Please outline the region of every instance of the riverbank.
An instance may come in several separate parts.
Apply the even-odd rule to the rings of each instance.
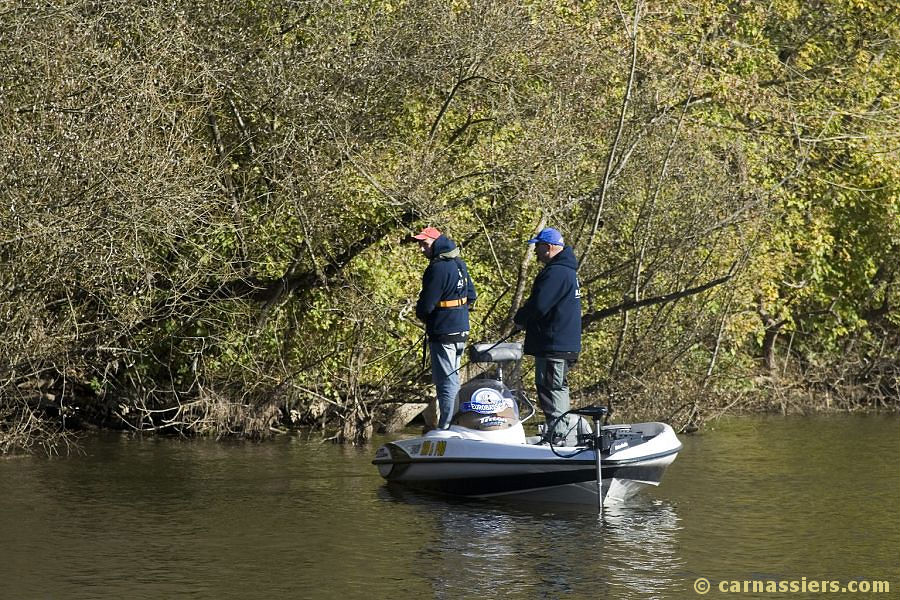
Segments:
[[[72,450],[73,434],[92,430],[129,431],[162,436],[261,439],[273,438],[305,431],[321,439],[360,444],[368,441],[373,435],[395,432],[413,422],[422,423],[420,414],[427,405],[427,397],[411,397],[408,402],[385,402],[378,400],[354,403],[339,398],[331,402],[317,396],[305,404],[279,406],[272,401],[262,404],[231,402],[219,396],[188,402],[168,410],[150,411],[144,407],[141,414],[147,419],[137,422],[126,418],[137,410],[120,401],[112,413],[98,410],[86,396],[60,410],[58,404],[46,401],[36,406],[18,403],[18,413],[9,403],[0,423],[0,455],[20,453],[65,454]],[[594,391],[572,390],[573,407],[596,404],[612,406],[611,422],[664,421],[681,433],[695,432],[724,417],[738,415],[897,414],[900,410],[900,397],[876,396],[864,393],[869,388],[858,386],[809,384],[804,386],[782,377],[761,376],[752,380],[753,389],[743,392],[724,393],[715,389],[704,390],[701,384],[664,388],[655,386],[631,389],[631,393],[601,394]],[[533,424],[543,420],[539,410]]]

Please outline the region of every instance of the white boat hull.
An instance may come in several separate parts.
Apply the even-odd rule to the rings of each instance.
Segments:
[[[547,444],[534,445],[524,444],[524,434],[508,430],[503,441],[488,441],[495,432],[479,432],[452,426],[450,430],[430,432],[423,437],[392,442],[380,447],[373,462],[388,482],[451,495],[477,498],[510,496],[519,499],[551,502],[597,504],[596,451],[585,448],[552,448]],[[670,426],[660,423],[642,423],[630,426],[630,431],[642,434],[647,440],[616,450],[616,444],[601,456],[604,505],[625,501],[646,486],[658,485],[667,466],[673,462],[682,446]]]

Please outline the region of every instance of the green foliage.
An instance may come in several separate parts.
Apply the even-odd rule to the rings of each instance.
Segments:
[[[259,435],[287,423],[370,423],[380,402],[428,396],[427,380],[418,367],[421,328],[412,311],[425,261],[403,238],[423,223],[439,226],[461,245],[481,297],[473,315],[473,339],[496,339],[527,292],[537,268],[524,242],[541,222],[557,226],[577,251],[587,313],[664,296],[670,299],[590,322],[573,384],[583,401],[612,390],[658,413],[696,422],[717,400],[702,395],[738,396],[777,371],[806,383],[861,386],[879,398],[890,397],[900,329],[900,162],[897,151],[900,14],[890,3],[782,0],[771,3],[704,1],[659,6],[534,0],[525,3],[419,2],[179,2],[163,7],[116,2],[7,10],[0,29],[1,78],[18,84],[0,93],[0,210],[0,351],[9,366],[0,370],[0,430],[19,431],[33,413],[53,418],[43,399],[96,407],[94,421],[146,429]],[[691,391],[697,402],[684,400],[661,400],[667,385]],[[728,275],[728,282],[694,294],[681,293]]]

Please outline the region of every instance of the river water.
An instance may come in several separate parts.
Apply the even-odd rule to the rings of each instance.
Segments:
[[[659,486],[599,519],[590,509],[446,499],[387,488],[369,461],[382,438],[365,447],[338,446],[298,436],[262,443],[244,443],[146,438],[114,434],[92,435],[80,440],[84,453],[53,459],[31,457],[0,459],[0,599],[189,598],[679,598],[700,597],[693,586],[700,576],[712,582],[709,597],[825,598],[809,590],[811,581],[832,581],[875,589],[873,582],[889,582],[890,594],[834,594],[843,597],[900,597],[900,416],[842,416],[801,418],[752,417],[723,420],[698,435],[680,436],[685,447]],[[722,593],[717,587],[743,581],[796,583],[798,594]]]

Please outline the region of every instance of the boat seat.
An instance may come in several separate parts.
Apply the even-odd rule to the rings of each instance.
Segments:
[[[491,362],[518,361],[522,359],[523,355],[523,348],[521,343],[517,342],[508,342],[499,344],[483,343],[479,343],[475,344],[469,348],[469,357],[472,362],[480,363]]]

